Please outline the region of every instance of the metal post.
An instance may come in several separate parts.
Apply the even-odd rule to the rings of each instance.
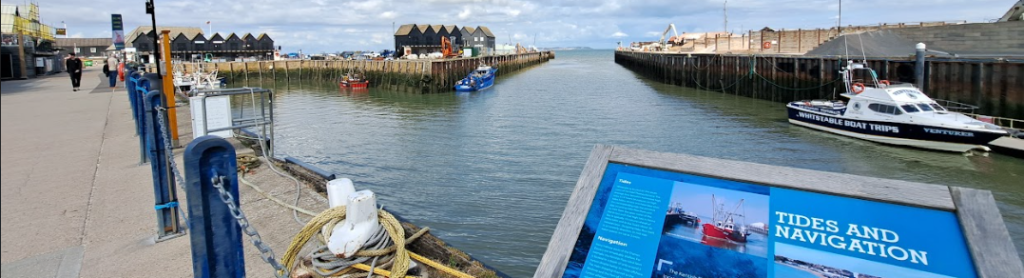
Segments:
[[[266,95],[261,92],[260,95],[260,115],[261,113],[260,121],[264,122],[267,120],[266,111]],[[260,140],[266,140],[267,136],[267,124],[262,124],[261,129]],[[264,149],[264,146],[261,145],[261,151],[263,155],[267,157],[271,157],[268,149]],[[269,148],[269,146],[266,147]]]
[[[237,207],[239,198],[236,168],[237,166],[235,150],[227,141],[216,136],[207,135],[196,139],[187,146],[184,153],[187,192],[191,243],[194,277],[245,277],[245,269],[241,230],[229,208],[221,198],[218,190],[214,188],[212,179],[219,176],[224,177],[223,186],[232,196]]]
[[[141,71],[131,71],[127,80],[126,86],[128,89],[129,97],[136,126],[136,133],[139,139],[140,158],[139,165],[145,164],[148,160],[147,155],[146,138],[145,111],[143,98],[144,94],[148,92],[149,88],[148,81],[141,79]]]
[[[268,90],[269,95],[268,99],[269,103],[268,107],[269,111],[269,122],[264,124],[264,126],[269,125],[269,138],[263,138],[262,140],[266,141],[268,146],[269,151],[269,155],[266,157],[274,157],[274,149],[275,151],[274,144],[275,140],[274,139],[274,115],[273,110],[274,90]]]
[[[916,86],[923,91],[924,87],[925,59],[926,45],[923,43],[918,43],[916,46],[916,53],[915,74],[915,78]]]
[[[166,112],[159,108],[163,106],[163,99],[160,91],[149,91],[144,98],[146,112],[145,119],[147,123],[146,128],[147,150],[153,175],[153,182],[155,197],[155,208],[157,212],[158,235],[157,242],[183,235],[178,216],[176,190],[168,159],[170,158],[166,152],[164,136],[159,125],[159,118]]]
[[[179,139],[176,110],[175,91],[173,81],[173,65],[171,57],[171,53],[170,30],[161,30],[161,44],[162,52],[165,68],[163,76],[163,90],[166,101],[166,105],[168,113],[168,121],[170,133],[170,138],[172,142],[172,146],[177,147],[179,146]],[[158,68],[161,65],[157,64]]]

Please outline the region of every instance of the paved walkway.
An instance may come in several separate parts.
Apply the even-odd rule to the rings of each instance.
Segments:
[[[1,277],[190,277],[192,273],[191,253],[188,235],[155,244],[156,222],[150,165],[138,165],[139,150],[127,94],[121,87],[112,93],[100,78],[100,69],[93,67],[84,71],[81,91],[73,92],[67,74],[20,81],[0,82],[0,119],[2,126],[0,193],[2,268]],[[291,238],[302,227],[292,219],[291,211],[278,206],[244,185],[241,189],[241,207],[280,257]],[[282,199],[291,200],[294,196],[295,184],[273,174],[262,165],[250,179]],[[271,268],[262,262],[246,238],[244,243],[246,250],[247,274],[256,277],[271,276]],[[182,146],[192,139],[188,114],[178,113]],[[325,208],[324,200],[303,192],[302,206],[317,212]],[[184,191],[179,189],[179,199],[185,200]],[[175,150],[181,166],[180,148]],[[187,107],[177,110],[187,113]]]

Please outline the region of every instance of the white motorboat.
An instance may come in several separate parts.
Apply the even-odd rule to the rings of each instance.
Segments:
[[[1000,137],[1007,136],[1008,132],[997,126],[977,120],[969,116],[948,110],[910,84],[892,84],[885,80],[878,80],[875,72],[861,64],[850,62],[841,72],[847,92],[842,95],[850,100],[848,104],[842,101],[817,100],[795,101],[787,104],[789,123],[851,137],[888,144],[944,151],[963,152],[972,150],[991,151],[987,144]],[[854,79],[854,71],[864,71],[864,83]]]

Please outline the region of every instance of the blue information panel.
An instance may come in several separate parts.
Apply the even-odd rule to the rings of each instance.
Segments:
[[[624,165],[609,162],[563,277],[658,277],[711,278],[715,277],[760,278],[803,278],[946,277],[977,277],[956,216],[952,212],[926,209],[732,181]]]

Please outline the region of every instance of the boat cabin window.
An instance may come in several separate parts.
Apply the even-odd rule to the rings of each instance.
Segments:
[[[938,104],[936,103],[932,103],[929,105],[935,109],[935,111],[944,112],[946,111],[946,109]]]
[[[903,113],[902,112],[898,107],[890,105],[881,104],[873,103],[874,104],[870,104],[868,108],[873,111],[880,113],[890,114],[895,115],[900,115]]]
[[[927,104],[922,103],[918,104],[918,107],[923,111],[929,112],[934,110],[933,109],[933,108]]]
[[[906,105],[902,105],[903,110],[907,112],[908,113],[915,113],[920,111],[912,104],[908,104]]]

